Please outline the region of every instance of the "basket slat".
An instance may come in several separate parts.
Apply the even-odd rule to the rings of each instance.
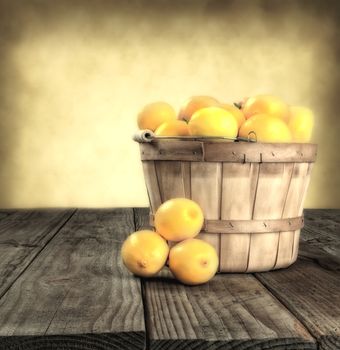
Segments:
[[[281,218],[290,182],[293,169],[293,163],[264,163],[260,165],[258,181],[256,192],[253,217],[255,219],[274,219]],[[259,271],[264,271],[272,269],[275,265],[278,248],[279,233],[270,233],[260,234],[252,233],[250,241],[248,272]]]
[[[183,171],[182,162],[178,161],[155,161],[156,172],[160,190],[162,202],[177,197],[185,197],[185,193],[187,192],[184,187],[183,175]]]
[[[302,186],[301,193],[302,191],[302,198],[298,212],[299,215],[302,215],[303,211],[303,207],[310,181],[311,173],[314,164],[310,163],[308,166],[307,174],[306,174],[304,182]],[[296,261],[298,255],[298,251],[300,235],[300,230],[296,230],[294,233],[294,242],[293,251],[292,262]]]
[[[221,183],[222,163],[191,162],[191,198],[199,204],[202,209],[206,219],[220,219],[220,203]],[[213,245],[219,254],[220,248],[220,234],[216,233],[200,233],[198,237],[203,239]]]
[[[242,164],[234,163],[223,163],[223,170],[222,202],[221,217],[222,220],[241,220],[252,219],[253,208],[257,178],[258,176],[259,164],[249,163]],[[221,270],[233,272],[245,272],[247,269],[249,250],[250,238],[250,234],[221,234],[221,254],[220,264]]]
[[[282,217],[285,218],[292,217],[293,215],[297,215],[303,199],[303,193],[305,181],[309,165],[308,163],[295,163],[285,204]],[[276,264],[275,265],[275,269],[289,266],[292,262],[293,249],[294,245],[294,235],[295,231],[290,231],[280,232],[279,237],[279,244]]]
[[[142,163],[145,181],[149,198],[151,208],[152,212],[155,212],[162,202],[160,191],[157,178],[156,170],[154,161],[143,161]]]

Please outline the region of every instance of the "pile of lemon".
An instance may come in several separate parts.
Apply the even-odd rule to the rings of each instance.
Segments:
[[[219,261],[215,248],[205,241],[195,238],[201,230],[204,222],[203,212],[197,203],[189,199],[183,198],[175,198],[165,202],[160,206],[155,214],[154,222],[156,231],[147,230],[143,230],[132,233],[125,241],[122,246],[121,253],[123,262],[128,269],[137,276],[148,277],[156,275],[165,265],[167,260],[172,273],[180,282],[190,285],[202,284],[210,280],[217,272]],[[178,243],[170,248],[167,241]]]
[[[149,129],[159,136],[212,136],[232,138],[240,137],[247,138],[255,138],[259,142],[310,142],[314,123],[314,117],[312,111],[306,107],[296,106],[290,106],[278,97],[270,95],[259,95],[252,97],[246,98],[240,103],[235,105],[222,103],[210,96],[195,96],[186,101],[178,114],[170,104],[163,102],[155,102],[147,105],[139,112],[137,121],[139,129]]]

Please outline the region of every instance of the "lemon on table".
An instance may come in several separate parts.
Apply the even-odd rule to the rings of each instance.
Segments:
[[[280,118],[265,114],[258,114],[246,120],[242,125],[239,131],[239,136],[246,138],[256,138],[258,142],[263,142],[284,143],[291,142],[292,136],[290,131],[286,123]]]
[[[196,111],[189,122],[189,130],[191,135],[196,136],[214,136],[221,137],[236,138],[238,131],[238,123],[236,119],[232,113],[220,107],[208,107]]]
[[[155,275],[162,269],[166,262],[169,251],[169,247],[166,241],[156,232],[149,230],[142,230],[133,233],[126,239],[122,246],[121,253],[122,259],[126,267],[133,273],[139,276],[148,277]]]
[[[218,256],[214,247],[205,241],[198,239],[187,239],[177,244],[171,248],[169,255],[169,268],[175,277],[184,284],[193,285],[205,283],[211,279],[216,273],[218,268],[219,262]]]
[[[188,125],[185,121],[181,120],[173,120],[163,123],[156,129],[155,134],[157,136],[188,136],[189,134],[189,130]]]
[[[246,119],[247,119],[257,114],[267,114],[278,117],[287,122],[289,117],[289,109],[287,104],[279,98],[275,96],[269,95],[257,95],[259,96],[250,97],[246,100],[242,108],[244,114]]]
[[[162,123],[167,122],[172,120],[176,120],[176,113],[172,106],[165,102],[155,102],[146,105],[139,113],[137,118],[137,122],[139,129],[147,129],[153,131],[155,131]]]
[[[214,106],[216,106],[220,103],[216,99],[210,96],[193,96],[187,100],[181,109],[179,113],[178,119],[189,121],[194,113],[199,110],[203,108]]]
[[[313,112],[309,109],[305,107],[295,106],[290,106],[290,118],[288,124],[288,126],[292,134],[293,141],[300,142],[309,142],[311,138],[314,125],[314,117]]]
[[[186,198],[174,198],[163,203],[158,209],[155,214],[154,222],[156,231],[167,240],[172,241],[180,241],[189,238],[195,237],[200,231],[203,225],[204,219],[203,213],[199,205],[195,202]]]

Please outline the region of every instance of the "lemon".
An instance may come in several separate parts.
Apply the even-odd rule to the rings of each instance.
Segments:
[[[173,120],[176,120],[176,113],[172,106],[165,102],[155,102],[147,105],[140,111],[137,118],[137,122],[139,129],[147,129],[153,131],[155,131],[162,123]]]
[[[161,136],[188,136],[189,134],[189,130],[188,125],[185,121],[179,120],[170,120],[172,121],[165,122],[160,125],[156,130],[154,135]]]
[[[231,138],[235,138],[238,133],[238,123],[236,119],[231,112],[219,107],[208,107],[196,111],[189,122],[189,130],[191,135],[198,136],[218,136]]]
[[[289,116],[289,112],[288,105],[278,97],[270,95],[260,95],[248,98],[245,102],[242,109],[246,119],[247,119],[257,114],[267,114],[278,117],[282,119],[287,123]]]
[[[221,104],[220,107],[232,113],[235,118],[236,118],[238,125],[239,128],[243,123],[245,121],[245,117],[242,111],[238,108],[230,104]]]
[[[154,224],[157,232],[166,239],[172,241],[180,241],[189,238],[195,237],[200,231],[203,225],[204,220],[203,213],[199,205],[195,202],[189,199],[183,198],[174,198],[163,203],[158,209],[155,214]]]
[[[200,109],[212,106],[217,106],[219,103],[216,99],[210,96],[193,96],[187,100],[181,109],[179,114],[178,119],[182,119],[188,121],[189,121],[194,113]]]
[[[280,118],[265,114],[258,114],[246,120],[242,125],[239,132],[239,136],[246,138],[250,135],[250,138],[254,138],[254,132],[258,142],[273,142],[282,143],[291,142],[292,136],[290,131],[286,123]]]
[[[169,256],[169,268],[175,277],[184,284],[193,285],[205,283],[211,279],[217,272],[219,261],[215,248],[205,241],[198,239],[187,239],[177,244],[171,248]]]
[[[142,230],[133,233],[126,239],[122,246],[121,253],[122,259],[126,267],[133,273],[139,276],[148,277],[152,276],[158,273],[166,263],[169,251],[169,247],[166,241],[156,232],[148,230]]]

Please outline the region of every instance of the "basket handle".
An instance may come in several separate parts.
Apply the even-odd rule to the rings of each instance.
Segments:
[[[152,142],[152,141],[155,137],[154,133],[150,130],[138,130],[133,136],[133,140],[139,143]]]

